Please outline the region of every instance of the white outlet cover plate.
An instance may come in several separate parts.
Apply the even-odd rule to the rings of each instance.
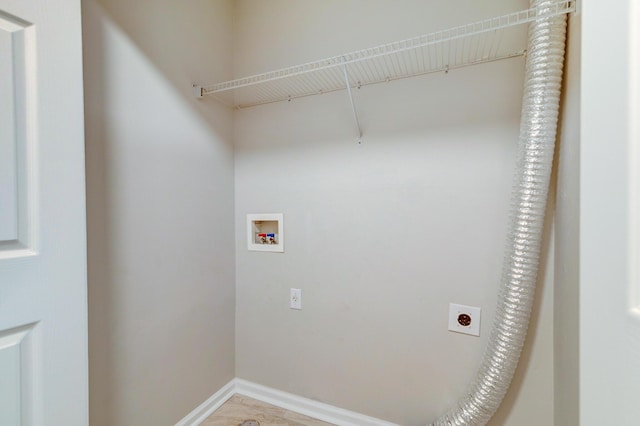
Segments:
[[[290,308],[293,309],[300,310],[302,309],[302,305],[301,301],[302,293],[301,289],[291,288],[290,291]]]
[[[475,336],[480,336],[481,308],[470,306],[450,303],[449,310],[449,315],[448,330],[450,331],[467,334]],[[466,314],[471,318],[471,323],[466,326],[462,325],[458,320],[460,316]]]

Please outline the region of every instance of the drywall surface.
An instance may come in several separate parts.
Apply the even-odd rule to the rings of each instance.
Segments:
[[[578,340],[579,320],[579,231],[580,119],[580,47],[581,15],[573,15],[569,21],[567,50],[558,153],[557,180],[555,249],[554,322],[555,384],[555,425],[579,426],[579,344]]]
[[[422,425],[448,409],[464,392],[477,371],[493,317],[501,271],[524,76],[524,60],[520,58],[363,88],[354,93],[364,134],[362,146],[357,144],[347,93],[340,92],[237,111],[234,116],[236,213],[236,368],[238,377],[408,426]],[[235,3],[235,77],[275,69],[526,8],[526,2],[412,1],[397,2],[385,1],[262,1],[240,0]],[[512,389],[491,424],[520,426],[553,424],[553,239],[548,226],[540,287],[527,343]],[[250,213],[284,213],[285,253],[248,252],[246,248],[246,217]],[[483,308],[482,330],[479,338],[446,331],[449,301]],[[302,288],[302,311],[288,309],[289,288]]]
[[[231,140],[231,112],[211,100],[197,101],[192,97],[190,83],[231,76],[231,1],[200,0],[185,2],[163,1],[87,0],[83,2],[84,30],[89,247],[90,413],[92,426],[173,425],[234,377],[234,312],[233,151]]]

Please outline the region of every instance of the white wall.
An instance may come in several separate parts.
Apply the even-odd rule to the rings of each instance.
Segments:
[[[578,383],[579,379],[579,344],[578,340],[579,320],[579,251],[580,133],[580,47],[581,15],[572,15],[569,22],[562,105],[557,153],[557,191],[555,217],[555,254],[554,317],[555,425],[574,426],[579,425],[578,407],[579,393]]]
[[[478,368],[493,317],[501,270],[524,73],[523,58],[365,88],[355,94],[364,133],[364,143],[357,146],[346,93],[338,93],[238,111],[234,114],[236,237],[236,372],[239,377],[405,425],[421,425],[448,409],[464,392]],[[396,1],[339,1],[237,0],[235,7],[235,77],[255,73],[337,54],[525,8],[527,2],[404,1],[401,8]],[[492,424],[519,426],[553,424],[553,254],[548,226],[538,297],[525,350],[512,389]],[[286,236],[284,255],[246,251],[245,214],[284,212]],[[446,320],[449,301],[483,307],[483,334],[478,338],[447,332]],[[303,289],[303,311],[288,310],[289,287]]]
[[[231,142],[231,113],[211,100],[195,101],[188,83],[231,78],[231,0],[197,0],[186,3],[168,1],[84,0],[83,4],[85,72],[89,247],[90,370],[90,413],[92,426],[172,425],[234,377],[234,311],[233,150]]]

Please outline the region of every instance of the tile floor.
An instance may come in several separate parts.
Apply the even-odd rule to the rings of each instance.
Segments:
[[[331,424],[324,422],[296,413],[277,407],[240,395],[234,395],[200,425],[203,426],[331,426]]]

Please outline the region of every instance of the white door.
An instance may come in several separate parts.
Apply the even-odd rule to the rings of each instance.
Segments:
[[[83,117],[80,0],[0,0],[0,426],[27,425],[72,426],[88,424],[87,371],[86,254],[85,235]]]
[[[580,293],[580,425],[597,425],[631,426],[640,424],[640,94],[640,0],[583,0],[582,5],[583,16],[582,37],[581,144]]]

